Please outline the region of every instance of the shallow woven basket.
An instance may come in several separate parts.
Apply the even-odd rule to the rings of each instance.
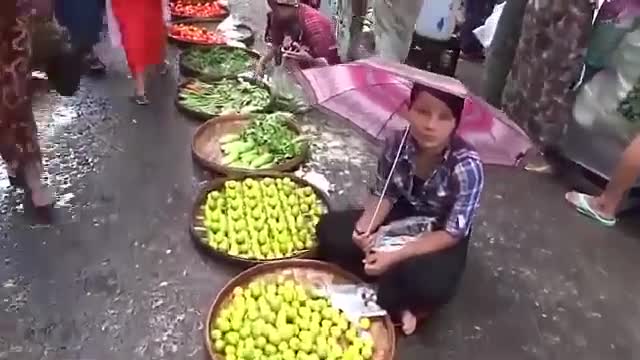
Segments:
[[[233,180],[241,181],[248,178],[253,178],[257,179],[266,177],[277,178],[281,178],[288,177],[298,184],[311,187],[322,201],[325,207],[325,212],[331,211],[331,206],[328,196],[323,192],[307,181],[294,175],[274,172],[268,173],[237,176],[216,179],[204,185],[197,196],[193,205],[190,223],[190,231],[192,240],[204,251],[210,255],[245,267],[289,259],[311,258],[316,252],[316,248],[307,249],[290,256],[277,259],[267,259],[263,260],[257,259],[249,259],[237,256],[233,256],[223,252],[211,248],[208,244],[208,240],[205,233],[197,229],[203,227],[202,220],[205,217],[201,208],[205,204],[207,195],[212,191],[222,189],[226,181]]]
[[[276,165],[271,168],[262,170],[253,169],[235,168],[224,165],[221,162],[224,155],[221,150],[219,141],[224,135],[241,132],[248,125],[250,115],[224,115],[212,119],[201,125],[196,131],[193,137],[192,146],[192,153],[195,159],[204,167],[215,172],[227,175],[268,173],[273,171],[282,172],[289,172],[294,170],[302,164],[306,159],[308,155],[308,145],[304,147],[302,153],[295,157],[287,160]],[[290,121],[286,125],[299,136],[302,130],[294,123]]]
[[[195,80],[196,79],[185,79],[178,87],[176,93],[175,105],[178,110],[182,113],[191,118],[196,120],[205,121],[217,117],[222,115],[220,114],[211,114],[189,108],[183,105],[179,102],[179,98],[180,90]],[[254,79],[243,79],[243,80],[253,84],[258,85],[267,91],[271,94],[269,86],[258,80]],[[225,79],[229,79],[236,80],[238,77],[223,77],[215,80],[212,80],[213,82]],[[267,107],[271,104],[268,104],[264,107]],[[271,102],[273,102],[273,98],[271,98]],[[206,81],[200,80],[206,82]]]
[[[252,50],[243,48],[225,45],[219,45],[215,46],[195,46],[183,51],[179,57],[179,69],[181,74],[186,77],[190,77],[205,80],[215,80],[226,77],[238,76],[241,73],[236,73],[220,74],[203,72],[188,65],[185,59],[187,52],[197,49],[210,49],[214,48],[219,49],[223,49],[226,51],[245,51],[256,63],[260,57],[260,54]],[[248,68],[244,71],[251,71],[253,68]]]
[[[284,260],[261,265],[252,268],[241,273],[228,282],[218,294],[211,305],[205,321],[206,325],[204,331],[205,343],[210,359],[215,360],[224,360],[224,357],[218,355],[214,350],[209,333],[214,320],[221,309],[228,301],[235,287],[245,287],[251,282],[265,276],[272,276],[276,274],[282,274],[300,281],[311,283],[363,283],[355,275],[351,274],[332,264],[314,260]],[[373,359],[380,360],[392,360],[395,354],[396,340],[394,327],[389,316],[372,319],[371,333],[374,339],[375,349]]]

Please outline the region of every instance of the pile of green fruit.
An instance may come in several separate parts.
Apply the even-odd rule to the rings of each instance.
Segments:
[[[223,189],[209,192],[204,207],[204,216],[203,223],[207,236],[206,242],[212,248],[232,256],[248,259],[268,260],[289,257],[311,248],[315,245],[315,228],[324,209],[324,204],[311,187],[301,187],[289,178],[274,178],[267,177],[259,179],[248,178],[242,181],[226,181]]]
[[[367,331],[371,324],[369,318],[362,318],[357,324],[351,323],[341,311],[331,306],[326,298],[319,295],[312,289],[280,275],[272,280],[258,280],[251,283],[245,288],[238,287],[234,289],[232,297],[219,312],[209,331],[214,350],[226,360],[251,360],[256,359],[279,360],[318,360],[322,359],[335,360],[370,360],[374,353],[374,344],[371,336]]]
[[[220,138],[221,150],[225,155],[220,163],[224,165],[235,168],[256,169],[268,169],[282,162],[302,154],[306,143],[306,137],[298,136],[289,126],[289,120],[294,117],[291,113],[278,112],[270,114],[251,114],[249,125],[240,133],[226,135]]]

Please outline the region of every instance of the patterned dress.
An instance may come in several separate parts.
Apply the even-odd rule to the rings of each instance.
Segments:
[[[25,0],[1,0],[0,5],[0,154],[8,166],[10,172],[14,174],[19,168],[28,163],[41,161],[41,154],[37,139],[37,131],[31,105],[31,98],[29,89],[31,50],[30,18],[32,11],[31,1]]]
[[[593,8],[590,0],[557,1],[551,0],[528,1],[522,27],[522,33],[503,96],[503,108],[509,117],[521,126],[534,141],[544,146],[555,146],[560,141],[571,118],[571,111],[575,98],[575,92],[571,89],[581,72],[592,25]]]

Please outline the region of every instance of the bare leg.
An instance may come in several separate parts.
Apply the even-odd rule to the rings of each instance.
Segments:
[[[613,216],[621,203],[625,195],[635,183],[640,173],[640,136],[637,136],[625,150],[611,179],[604,191],[596,200],[596,204],[602,209],[603,213]]]
[[[53,203],[54,199],[52,191],[43,184],[41,180],[42,166],[36,162],[30,162],[24,166],[23,171],[25,180],[28,187],[31,192],[31,196],[32,202],[35,207],[45,207],[49,206]]]
[[[620,160],[610,180],[601,196],[589,198],[588,202],[591,207],[601,215],[606,218],[615,218],[616,212],[625,195],[635,183],[640,174],[640,136],[637,136],[624,151]],[[573,203],[579,194],[572,192],[567,194],[567,200]]]
[[[145,82],[146,78],[144,69],[139,69],[141,70],[134,72],[133,76],[135,84],[135,94],[132,100],[139,105],[148,105],[149,101],[146,95],[146,87]]]
[[[138,96],[144,96],[146,95],[146,91],[145,76],[144,71],[141,71],[137,73],[133,75],[133,76],[135,83],[135,94]]]

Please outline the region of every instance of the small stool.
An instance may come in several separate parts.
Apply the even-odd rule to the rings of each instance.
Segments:
[[[406,64],[419,69],[428,71],[452,77],[454,77],[460,53],[460,41],[458,36],[454,35],[451,39],[444,41],[434,40],[414,33],[412,42]]]

